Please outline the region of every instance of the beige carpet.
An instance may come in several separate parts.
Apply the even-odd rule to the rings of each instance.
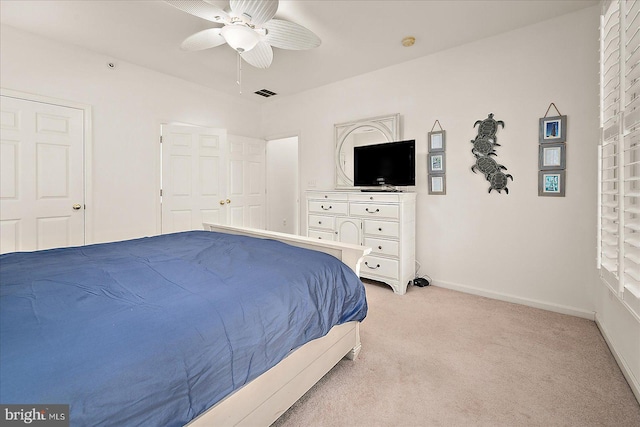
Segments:
[[[389,287],[366,282],[370,313],[361,326],[362,352],[355,362],[344,359],[273,425],[277,427],[304,426],[632,426],[640,427],[640,407],[593,321],[475,296],[435,287],[410,287],[405,297],[394,295]]]

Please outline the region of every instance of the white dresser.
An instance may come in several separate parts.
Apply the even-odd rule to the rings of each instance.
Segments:
[[[389,284],[397,294],[405,294],[407,286],[415,277],[415,207],[416,193],[407,193],[344,191],[308,191],[306,195],[307,203],[307,235],[314,238],[339,241],[367,246],[372,248],[371,254],[365,257],[360,270],[360,276]]]

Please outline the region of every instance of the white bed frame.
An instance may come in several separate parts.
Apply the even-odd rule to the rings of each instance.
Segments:
[[[327,335],[312,341],[297,349],[275,366],[243,387],[222,400],[187,425],[191,427],[220,426],[269,426],[290,407],[345,356],[352,360],[356,358],[360,350],[359,322],[353,321],[333,327]],[[359,246],[255,229],[241,228],[208,223],[204,223],[205,230],[277,240],[295,246],[320,251],[332,255],[341,260],[358,275],[361,260],[372,249]]]

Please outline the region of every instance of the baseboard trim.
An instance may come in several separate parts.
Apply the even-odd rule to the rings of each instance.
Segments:
[[[595,317],[595,322],[599,330],[616,361],[632,391],[639,403],[640,403],[640,384],[631,371],[625,360],[618,352],[612,343],[604,325],[600,321],[597,313]]]
[[[462,292],[499,300],[515,303],[558,313],[570,315],[595,321],[595,312],[568,306],[540,301],[486,290],[465,285],[442,281],[434,281],[432,285],[439,287],[445,288]]]

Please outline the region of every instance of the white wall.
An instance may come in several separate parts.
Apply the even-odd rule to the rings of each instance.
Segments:
[[[258,137],[260,109],[256,104],[242,101],[188,82],[79,48],[50,41],[3,25],[0,34],[2,57],[0,64],[0,84],[3,88],[21,91],[91,105],[93,110],[93,135],[92,194],[93,206],[86,206],[92,218],[92,235],[87,236],[90,242],[109,241],[156,234],[159,230],[159,135],[161,123],[178,122],[228,129],[228,133]],[[116,62],[117,68],[109,69],[107,62]]]
[[[333,164],[333,124],[392,113],[401,113],[404,138],[417,140],[417,257],[422,266],[421,273],[430,275],[438,285],[520,302],[593,318],[594,309],[592,287],[597,280],[596,259],[596,217],[598,112],[598,8],[594,7],[532,26],[326,86],[291,97],[274,100],[264,106],[263,125],[265,134],[279,134],[296,131],[300,134],[301,183],[303,192],[313,180],[322,188],[333,188]],[[544,198],[537,195],[538,165],[538,121],[552,101],[568,118],[567,161],[567,192],[565,198]],[[469,171],[474,162],[470,140],[477,134],[473,122],[486,118],[490,111],[507,126],[498,132],[498,159],[516,179],[508,186],[510,194],[487,193],[489,187],[483,176]],[[426,179],[426,137],[437,118],[447,132],[447,196],[429,196]]]
[[[298,137],[290,137],[267,141],[266,163],[267,167],[267,230],[297,234],[297,221],[298,201],[297,194],[298,168]]]

